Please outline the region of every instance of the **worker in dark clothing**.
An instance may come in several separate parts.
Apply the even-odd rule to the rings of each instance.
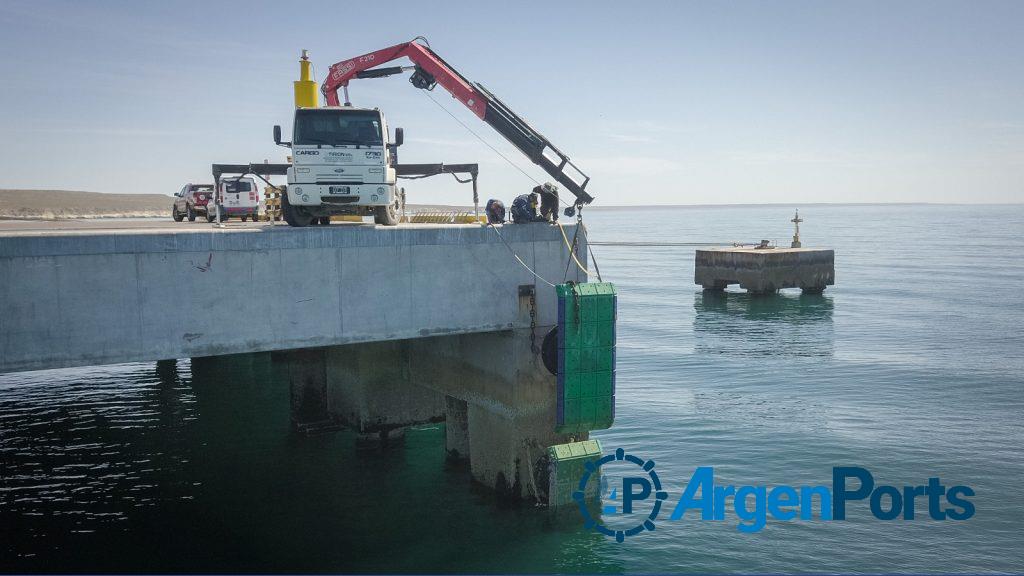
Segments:
[[[536,194],[531,193],[518,196],[513,200],[510,211],[513,223],[519,224],[542,221],[544,220],[538,213],[538,200]]]
[[[558,221],[558,188],[554,185],[550,183],[537,186],[533,189],[533,193],[539,195],[541,200],[540,209],[540,215],[543,220],[553,222]]]
[[[558,216],[558,190],[554,185],[547,183],[533,189],[531,193],[518,196],[513,202],[511,208],[511,215],[514,223],[542,222],[549,222],[556,221]]]
[[[491,224],[499,224],[504,222],[506,213],[504,204],[500,200],[494,199],[489,199],[484,210],[487,218],[487,222]]]

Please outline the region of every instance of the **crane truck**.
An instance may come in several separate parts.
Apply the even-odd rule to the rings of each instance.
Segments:
[[[292,163],[286,170],[288,186],[282,200],[283,217],[290,226],[304,226],[336,214],[374,215],[376,223],[390,226],[397,225],[404,202],[404,193],[395,184],[404,171],[397,161],[397,148],[403,144],[403,130],[396,127],[394,140],[388,144],[389,133],[385,117],[379,110],[353,107],[348,96],[348,85],[351,79],[379,78],[411,71],[410,81],[415,88],[431,90],[440,85],[479,118],[488,124],[575,196],[576,209],[594,200],[586,190],[589,179],[557,148],[481,84],[470,82],[435,53],[423,37],[330,65],[321,90],[327,106],[319,107],[315,82],[310,73],[311,64],[305,51],[302,56],[299,81],[295,82],[296,107],[291,142],[282,141],[281,126],[274,126],[274,142],[292,150]],[[378,67],[403,57],[413,61],[413,66]],[[432,173],[451,172],[442,165]],[[339,99],[338,90],[345,94],[344,104]],[[472,165],[475,191],[476,166]],[[406,174],[422,173],[406,168]]]
[[[403,203],[402,192],[396,189],[395,155],[404,138],[402,128],[396,128],[394,143],[387,143],[389,132],[385,117],[378,109],[333,106],[321,107],[317,105],[316,84],[311,75],[312,65],[304,49],[300,62],[300,80],[295,83],[295,110],[291,142],[282,142],[280,126],[274,126],[274,142],[290,148],[292,161],[286,172],[288,185],[281,201],[284,219],[292,226],[304,226],[336,214],[374,215],[375,223],[392,226],[398,223]]]

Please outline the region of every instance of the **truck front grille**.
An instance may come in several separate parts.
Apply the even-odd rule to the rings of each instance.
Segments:
[[[326,185],[358,185],[363,184],[363,180],[361,177],[353,176],[347,176],[343,179],[338,179],[338,176],[318,176],[316,182],[317,184]]]

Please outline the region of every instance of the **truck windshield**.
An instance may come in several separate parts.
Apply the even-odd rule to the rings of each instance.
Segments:
[[[301,110],[296,111],[296,117],[293,135],[294,145],[343,145],[382,146],[382,138],[380,116],[378,112],[372,111],[342,110]]]

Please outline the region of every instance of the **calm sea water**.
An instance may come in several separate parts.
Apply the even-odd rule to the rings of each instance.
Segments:
[[[693,285],[693,248],[595,247],[602,275],[619,286],[618,410],[614,428],[595,433],[607,449],[621,447],[656,461],[673,503],[695,466],[714,466],[719,484],[830,484],[833,465],[861,465],[871,470],[878,481],[899,486],[922,483],[930,476],[974,487],[977,513],[968,521],[879,521],[855,505],[847,522],[773,522],[756,534],[739,533],[733,516],[722,522],[659,521],[657,530],[618,544],[531,506],[501,504],[471,484],[466,471],[445,468],[442,425],[410,430],[402,447],[385,453],[357,453],[351,432],[307,438],[289,434],[288,387],[263,379],[261,370],[194,374],[187,359],[167,373],[144,364],[0,375],[0,568],[5,571],[712,572],[967,572],[1024,570],[1021,488],[1024,459],[1024,206],[809,206],[802,210],[804,245],[836,248],[837,285],[818,298],[789,293],[758,299],[736,292],[712,298]],[[607,241],[721,242],[789,239],[792,209],[773,207],[590,210],[591,239]]]

